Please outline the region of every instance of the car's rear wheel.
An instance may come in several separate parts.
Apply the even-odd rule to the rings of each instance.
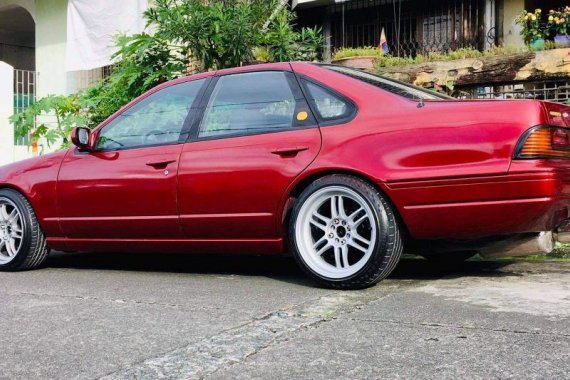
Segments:
[[[29,202],[19,193],[10,189],[2,189],[0,192],[0,270],[23,270],[36,268],[43,263],[49,251],[47,247],[45,238],[41,230],[34,212]]]
[[[402,254],[402,244],[397,219],[393,210],[382,194],[366,182],[356,177],[341,175],[331,175],[317,180],[304,190],[293,209],[289,229],[289,239],[292,251],[301,268],[313,278],[325,286],[346,289],[356,289],[371,286],[388,276],[396,266]]]

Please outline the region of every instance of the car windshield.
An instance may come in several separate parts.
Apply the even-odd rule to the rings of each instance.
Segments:
[[[417,100],[443,100],[454,99],[449,96],[431,91],[399,81],[376,75],[359,70],[335,65],[320,65],[321,67],[346,75],[350,77],[367,83],[400,96],[410,99]]]

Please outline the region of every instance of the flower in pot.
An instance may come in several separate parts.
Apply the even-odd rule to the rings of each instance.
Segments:
[[[563,9],[558,11],[550,10],[548,18],[548,29],[554,36],[554,43],[557,48],[565,48],[570,47],[570,36],[568,36],[569,25],[570,15],[570,7],[566,7]]]
[[[523,36],[525,43],[529,44],[533,50],[543,50],[545,46],[545,42],[544,38],[548,30],[543,27],[541,23],[542,9],[536,9],[533,14],[524,10],[515,20],[515,22],[522,27],[521,34]]]

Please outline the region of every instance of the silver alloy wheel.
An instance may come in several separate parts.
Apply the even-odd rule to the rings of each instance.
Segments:
[[[332,279],[342,279],[353,275],[361,270],[369,260],[376,246],[377,230],[373,211],[364,198],[356,192],[349,188],[341,186],[330,186],[318,190],[306,199],[299,212],[295,227],[297,247],[302,258],[308,267],[318,275]]]
[[[0,264],[6,264],[12,261],[16,256],[21,248],[24,236],[22,215],[16,205],[10,200],[0,196]]]

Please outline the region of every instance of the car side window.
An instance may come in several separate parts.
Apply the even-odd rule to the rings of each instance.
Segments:
[[[204,138],[231,135],[240,135],[285,130],[292,128],[302,122],[309,122],[309,110],[303,99],[297,99],[292,89],[286,73],[277,71],[267,71],[263,72],[242,73],[223,76],[219,78],[206,107],[197,137]]]
[[[312,102],[322,120],[328,121],[345,118],[350,116],[353,112],[353,105],[338,95],[326,88],[304,79],[303,82],[307,91],[310,102]]]
[[[102,129],[97,138],[96,149],[101,150],[115,150],[148,146],[173,144],[178,142],[186,118],[192,105],[206,79],[202,79],[173,85],[153,93],[138,103],[123,112]]]

